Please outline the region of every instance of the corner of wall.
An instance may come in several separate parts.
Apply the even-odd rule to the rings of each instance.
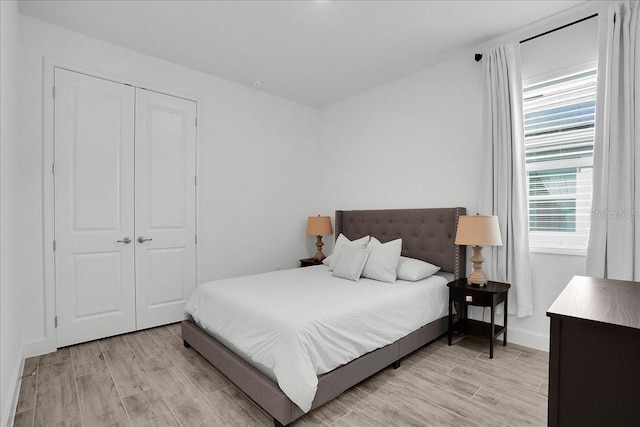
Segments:
[[[14,367],[13,374],[10,379],[11,383],[10,384],[9,390],[13,390],[12,397],[6,404],[4,408],[2,408],[2,419],[1,421],[3,426],[11,427],[15,416],[21,383],[21,374],[24,369],[24,359],[26,358],[22,357],[16,361],[16,367]],[[23,355],[23,350],[18,353]]]
[[[0,247],[0,303],[1,330],[0,335],[0,378],[0,425],[11,425],[18,398],[21,369],[23,365],[22,318],[23,297],[19,270],[16,266],[18,257],[15,253],[13,244],[20,235],[14,219],[20,214],[15,208],[16,202],[21,196],[16,185],[20,178],[19,169],[15,160],[15,150],[19,145],[18,117],[17,109],[19,97],[17,60],[18,56],[18,1],[0,1],[0,90],[2,94],[0,101],[0,136],[2,155],[0,197],[0,232],[2,236]]]

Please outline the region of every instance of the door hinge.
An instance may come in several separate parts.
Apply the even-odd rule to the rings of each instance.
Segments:
[[[56,315],[54,318],[54,327],[57,328],[58,324],[58,318]]]
[[[196,116],[195,118],[195,125],[197,128],[198,124],[198,120]]]
[[[56,248],[56,240],[53,240],[53,249],[55,252]]]
[[[55,163],[52,163],[52,175],[55,175]]]
[[[56,90],[55,86],[53,86],[52,91],[52,96],[55,100],[56,91],[55,88]]]
[[[197,234],[196,236],[195,234],[194,239],[195,244],[197,244]]]

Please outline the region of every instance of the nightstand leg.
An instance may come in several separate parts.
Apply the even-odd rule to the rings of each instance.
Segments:
[[[452,346],[452,323],[453,325],[452,318],[453,315],[452,310],[452,292],[450,288],[449,293],[449,307],[448,328],[448,346]]]
[[[490,359],[493,359],[493,345],[495,329],[495,302],[494,302],[491,307],[491,319],[490,340]]]
[[[503,346],[506,346],[507,342],[507,329],[508,309],[508,291],[504,302],[504,323],[503,342]]]

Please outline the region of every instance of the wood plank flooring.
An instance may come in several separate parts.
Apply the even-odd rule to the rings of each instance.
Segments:
[[[183,347],[179,323],[60,349],[56,352],[26,360],[14,426],[50,425],[71,426],[131,425],[136,426],[272,426],[274,421],[195,351]],[[488,358],[488,341],[464,336],[450,348],[442,338],[405,358],[399,369],[388,368],[352,388],[336,399],[304,416],[292,425],[299,426],[490,426],[546,425],[548,376],[548,353],[510,344],[506,348],[496,344],[493,361]]]

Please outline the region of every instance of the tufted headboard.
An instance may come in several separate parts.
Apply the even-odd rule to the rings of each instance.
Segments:
[[[458,246],[454,244],[459,215],[466,215],[466,209],[461,207],[454,208],[367,210],[335,211],[335,237],[342,233],[351,240],[370,235],[384,243],[395,239],[402,238],[403,244],[402,255],[422,260],[441,267],[442,271],[453,273],[456,279],[466,276],[466,246]]]

